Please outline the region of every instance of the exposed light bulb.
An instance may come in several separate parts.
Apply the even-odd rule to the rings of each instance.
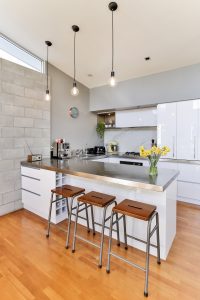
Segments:
[[[73,82],[73,88],[71,90],[71,95],[73,96],[77,96],[79,93],[79,91],[76,85],[76,82]]]
[[[46,90],[45,99],[46,101],[50,101],[51,99],[50,93],[49,90]]]
[[[109,80],[109,83],[111,87],[115,87],[117,83],[117,82],[114,71],[112,71],[111,74],[111,76]]]

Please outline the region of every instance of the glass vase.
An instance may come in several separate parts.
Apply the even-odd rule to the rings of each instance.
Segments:
[[[149,160],[150,166],[149,171],[149,175],[152,176],[156,176],[158,174],[157,163],[159,161],[155,160]]]

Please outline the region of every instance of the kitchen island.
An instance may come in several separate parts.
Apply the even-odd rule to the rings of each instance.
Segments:
[[[161,258],[166,259],[174,239],[176,232],[176,211],[177,189],[177,180],[178,172],[174,170],[160,169],[158,176],[153,178],[148,175],[148,168],[139,166],[122,165],[113,163],[107,163],[75,158],[66,160],[55,160],[45,159],[39,162],[22,162],[22,166],[21,170],[22,176],[22,198],[25,208],[47,219],[51,189],[64,184],[69,184],[85,188],[87,193],[93,190],[109,194],[115,195],[118,203],[126,198],[135,200],[154,205],[156,205],[159,213],[160,223]],[[127,220],[127,230],[128,234],[133,235],[140,239],[146,239],[146,223],[139,220],[134,220],[128,217]],[[58,223],[67,217],[66,201],[61,200],[59,205],[54,206],[52,215],[54,223]],[[145,244],[141,244],[136,240],[128,239],[128,244],[145,251]],[[95,220],[100,223],[102,211],[95,207]],[[156,249],[151,246],[151,254],[156,255]],[[123,241],[123,230],[120,231],[121,240]],[[100,232],[100,226],[96,226],[96,230]],[[153,237],[151,242],[155,243],[155,237]],[[105,232],[108,236],[108,228]],[[81,218],[80,223],[84,224]]]

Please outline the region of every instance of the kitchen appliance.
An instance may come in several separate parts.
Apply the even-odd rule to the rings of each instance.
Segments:
[[[108,153],[117,154],[118,152],[118,142],[114,141],[110,141],[107,145],[107,151]]]
[[[140,154],[139,152],[126,152],[121,156],[128,158],[136,158],[141,159]]]
[[[30,162],[41,161],[42,159],[42,155],[40,154],[32,154],[27,156],[27,161]]]
[[[137,162],[133,161],[135,162],[131,161],[125,161],[121,160],[120,163],[120,164],[133,165],[139,166],[143,166],[143,164],[144,163],[140,162],[135,161]]]
[[[105,153],[105,147],[103,146],[95,146],[94,149],[94,154],[99,155],[104,155]]]
[[[51,158],[56,159],[61,159],[70,158],[71,156],[70,145],[63,140],[65,139],[56,139],[56,140],[53,144],[51,148]]]
[[[94,154],[94,148],[86,148],[85,152],[86,150],[86,154]]]

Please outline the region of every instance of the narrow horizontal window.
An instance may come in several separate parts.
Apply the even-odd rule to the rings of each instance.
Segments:
[[[7,60],[11,61],[15,63],[34,70],[43,73],[44,71],[44,61],[27,50],[17,44],[2,34],[0,32],[0,57]]]

